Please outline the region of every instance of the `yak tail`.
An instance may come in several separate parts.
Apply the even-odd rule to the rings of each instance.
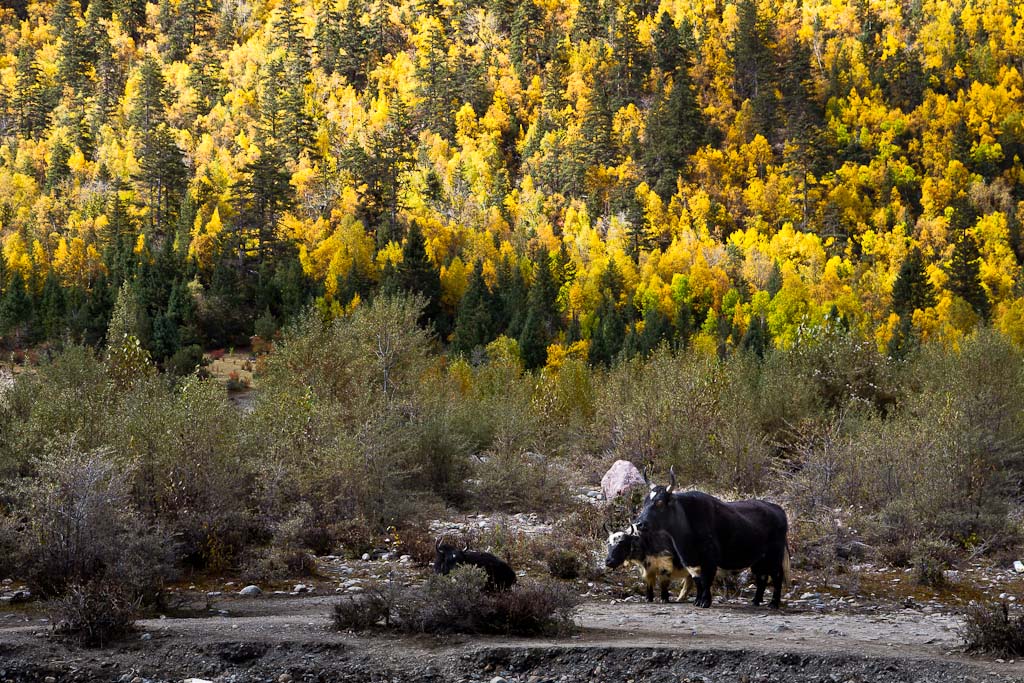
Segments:
[[[787,591],[791,584],[791,561],[788,543],[786,543],[784,550],[784,555],[782,565],[782,573],[783,585]]]

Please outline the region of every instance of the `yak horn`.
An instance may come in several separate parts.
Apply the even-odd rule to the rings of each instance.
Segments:
[[[439,549],[443,539],[443,535],[438,537],[435,543],[435,550]]]
[[[670,482],[667,491],[671,492],[675,489],[676,485],[676,477],[674,471],[674,465],[670,467]]]

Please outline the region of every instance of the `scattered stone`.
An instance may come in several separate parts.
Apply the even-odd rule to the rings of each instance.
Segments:
[[[261,595],[262,591],[258,586],[254,585],[248,585],[241,589],[239,592],[240,595],[249,597],[253,597]]]
[[[802,600],[814,600],[820,598],[820,593],[806,592],[801,595],[799,599]]]
[[[1016,560],[1013,564],[1014,571],[1018,573],[1024,573],[1024,563],[1020,560]]]
[[[601,487],[605,500],[611,500],[626,493],[636,486],[646,486],[641,472],[633,463],[623,460],[617,460],[606,473],[602,479]]]
[[[504,678],[500,676],[495,676],[495,677],[491,679],[490,683],[508,683],[507,679]]]
[[[310,591],[310,587],[305,584],[296,584],[293,589],[292,593],[304,593]]]
[[[44,678],[44,683],[56,683],[56,678],[52,676],[48,676]]]
[[[289,673],[282,673],[278,678],[278,683],[291,683],[293,679]]]
[[[152,634],[147,632],[148,633],[145,633],[141,634],[140,639],[142,641],[148,641],[152,639]]]
[[[411,562],[411,556],[406,554],[404,555],[403,555],[399,558],[400,562],[405,563]]]
[[[369,553],[364,553],[361,558],[363,562],[364,561],[369,561],[371,558]]]
[[[207,679],[195,678],[188,678],[183,680],[183,683],[212,683],[214,682]]]

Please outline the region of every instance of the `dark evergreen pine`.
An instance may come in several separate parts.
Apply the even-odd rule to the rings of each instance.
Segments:
[[[360,209],[364,224],[374,230],[378,247],[382,247],[400,238],[401,231],[398,220],[399,203],[406,172],[412,165],[415,140],[411,121],[400,97],[392,98],[389,119],[383,130],[371,132],[366,147],[353,141],[345,151],[345,165],[364,183],[359,189],[361,202]]]
[[[256,258],[260,263],[278,256],[283,245],[278,237],[278,224],[282,215],[294,203],[294,188],[291,184],[291,177],[285,168],[281,154],[276,146],[270,145],[261,150],[260,157],[243,167],[243,177],[235,186],[237,201],[237,216],[235,220],[237,247],[241,248],[250,237],[255,237],[257,242],[254,253],[245,252],[245,258]]]
[[[311,146],[313,135],[313,126],[305,106],[305,88],[310,81],[311,65],[309,45],[295,11],[294,0],[281,0],[273,30],[274,42],[285,49],[281,89],[277,102],[281,110],[282,126],[277,137],[282,141],[291,157],[295,158],[304,150]]]
[[[454,115],[461,104],[455,75],[449,62],[448,54],[451,38],[445,34],[443,26],[431,23],[426,40],[425,53],[417,63],[417,74],[421,99],[418,115],[430,128],[449,141],[454,140],[455,128]]]
[[[573,25],[571,36],[574,42],[587,41],[607,35],[607,24],[601,8],[601,0],[580,0],[576,16]]]
[[[990,303],[981,282],[980,271],[981,254],[978,244],[974,236],[965,232],[954,247],[948,271],[949,275],[948,288],[951,292],[967,301],[978,315],[987,322],[990,312]]]
[[[367,8],[365,3],[361,0],[348,0],[340,23],[339,42],[339,47],[337,59],[337,69],[355,89],[361,90],[366,87],[370,56],[369,34],[362,24],[362,15]]]
[[[695,328],[693,311],[690,302],[682,300],[677,304],[674,332],[679,348],[684,348],[687,346]]]
[[[342,53],[342,17],[335,4],[334,0],[320,0],[320,6],[317,13],[317,19],[314,31],[314,41],[317,65],[329,74],[338,70]],[[358,7],[358,3],[353,0],[349,0],[348,5]],[[358,30],[358,26],[348,28],[350,30]]]
[[[18,51],[18,57],[16,65],[16,83],[12,103],[17,122],[19,133],[27,137],[34,137],[44,132],[49,111],[42,82],[42,72],[36,60],[34,51],[28,46],[23,46]]]
[[[44,339],[55,339],[59,338],[65,326],[65,317],[66,313],[64,291],[55,273],[51,269],[46,276],[39,304],[37,308],[39,319],[39,327]]]
[[[652,188],[665,199],[676,192],[677,177],[686,169],[690,157],[704,141],[706,136],[706,127],[688,70],[688,60],[684,55],[667,84],[667,90],[649,113],[642,158],[645,174]]]
[[[665,73],[672,73],[679,67],[686,67],[686,55],[683,49],[682,39],[680,31],[676,26],[669,12],[662,12],[656,28],[652,36],[655,59],[655,65]]]
[[[131,104],[128,118],[130,125],[141,131],[148,131],[154,129],[158,123],[164,120],[164,114],[168,101],[167,88],[161,65],[151,53],[144,60],[140,68],[139,84],[136,98]]]
[[[742,337],[739,346],[745,351],[753,353],[759,358],[763,359],[766,353],[772,347],[772,340],[766,319],[762,316],[752,316],[749,326]]]
[[[636,349],[639,354],[646,357],[663,343],[671,340],[673,332],[671,322],[658,305],[650,305],[644,310],[642,331],[637,336]]]
[[[58,189],[65,179],[69,177],[70,173],[69,161],[73,151],[72,147],[66,143],[63,139],[59,139],[52,145],[49,162],[47,169],[45,186],[48,191],[52,192]]]
[[[773,42],[774,28],[758,13],[757,0],[740,0],[737,6],[738,23],[730,53],[734,66],[736,95],[740,102],[749,100],[753,108],[757,131],[770,138],[774,138],[773,133],[776,115],[775,89],[778,80],[775,59],[770,47]]]
[[[615,64],[612,82],[614,89],[612,95],[612,106],[617,110],[628,104],[637,102],[641,94],[643,81],[650,68],[647,51],[642,45],[639,38],[639,19],[632,3],[624,2],[618,11],[620,15],[614,25],[613,43]]]
[[[478,261],[475,265],[466,290],[461,300],[456,318],[452,346],[455,352],[470,354],[475,348],[486,346],[494,337],[493,307],[490,294],[482,275],[482,262]]]
[[[921,310],[935,305],[935,296],[933,288],[928,279],[920,248],[914,247],[902,262],[899,272],[893,287],[892,298],[893,311],[901,317],[911,316],[914,310]]]
[[[770,297],[774,298],[777,293],[782,289],[783,284],[783,279],[781,269],[779,262],[776,259],[773,263],[766,285],[766,290]]]
[[[139,172],[135,179],[143,186],[149,212],[150,228],[155,234],[171,235],[187,185],[188,174],[183,155],[177,144],[169,127],[165,123],[161,123],[155,128],[144,131],[139,161]]]
[[[0,336],[9,338],[17,345],[26,341],[29,335],[29,325],[33,316],[33,306],[24,279],[19,271],[15,271],[9,282],[0,300]]]
[[[610,298],[604,298],[596,313],[594,327],[592,331],[589,359],[592,364],[611,365],[621,352],[625,341],[626,331],[626,326],[624,318]]]
[[[614,113],[611,108],[608,92],[608,85],[598,78],[593,84],[587,108],[584,112],[581,127],[581,135],[584,141],[584,166],[607,165],[612,163],[616,157],[616,151],[613,141],[612,120]]]
[[[520,356],[525,368],[531,370],[541,367],[545,364],[547,356],[547,337],[544,332],[542,324],[535,310],[531,307],[527,313],[520,336],[518,340]]]
[[[516,260],[512,257],[506,255],[499,264],[497,270],[496,294],[499,305],[497,309],[496,322],[497,330],[510,337],[519,339],[527,308],[528,286]]]
[[[446,336],[449,326],[441,307],[441,286],[439,274],[427,256],[425,239],[417,221],[412,221],[403,248],[403,260],[398,266],[398,277],[403,290],[421,295],[427,301],[420,318],[420,324],[425,327],[429,324],[434,324],[439,335]]]

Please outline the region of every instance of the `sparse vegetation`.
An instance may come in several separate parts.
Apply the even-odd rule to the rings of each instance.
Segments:
[[[380,625],[406,632],[429,633],[484,633],[523,636],[564,635],[573,629],[572,612],[580,600],[573,590],[556,583],[529,579],[521,582],[508,591],[491,592],[485,591],[486,575],[481,568],[462,566],[445,576],[432,574],[421,587],[402,588],[387,584],[373,586],[366,595],[358,597],[344,597],[335,605],[333,615],[336,628],[343,630],[363,630]]]
[[[1018,657],[1024,655],[1024,615],[1017,612],[1012,614],[1006,602],[998,604],[980,604],[969,607],[964,614],[964,624],[960,632],[966,644],[968,651],[988,653],[1000,657]]]

